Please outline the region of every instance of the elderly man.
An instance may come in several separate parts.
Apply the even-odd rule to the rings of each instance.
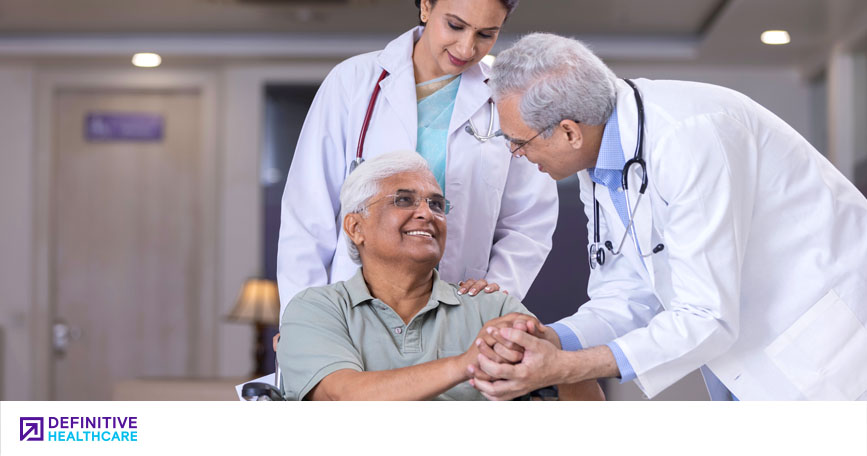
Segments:
[[[524,348],[521,364],[500,364],[480,355],[481,371],[501,380],[474,379],[473,384],[489,398],[509,398],[542,385],[606,377],[634,380],[647,396],[654,396],[690,372],[701,367],[713,399],[866,399],[867,387],[867,200],[822,156],[784,121],[743,95],[717,86],[678,81],[620,80],[580,42],[548,34],[532,34],[498,56],[491,81],[503,131],[515,157],[525,157],[557,180],[578,173],[581,197],[589,222],[590,300],[573,315],[544,328],[532,321],[529,334],[505,328],[496,334],[502,342]]]
[[[362,266],[352,279],[321,287],[310,288],[293,297],[284,313],[277,355],[283,370],[285,394],[288,399],[351,400],[483,399],[482,395],[468,384],[468,367],[477,363],[478,347],[486,337],[493,344],[483,325],[509,327],[531,317],[510,312],[530,313],[516,298],[500,292],[471,295],[459,292],[458,286],[441,281],[435,268],[442,257],[446,239],[446,216],[450,208],[425,160],[415,152],[398,152],[380,155],[363,163],[346,179],[340,194],[342,226],[347,236],[350,257]],[[601,391],[593,381],[571,390],[588,398],[601,398]]]

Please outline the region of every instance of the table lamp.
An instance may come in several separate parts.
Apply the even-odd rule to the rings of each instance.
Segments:
[[[241,322],[252,323],[256,326],[255,337],[255,370],[254,374],[258,377],[266,374],[264,361],[266,345],[263,341],[266,325],[278,325],[280,305],[277,284],[272,280],[257,278],[251,278],[244,283],[233,310],[227,318],[231,320]]]

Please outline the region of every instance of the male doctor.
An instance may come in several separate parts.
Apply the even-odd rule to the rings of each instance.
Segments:
[[[606,377],[633,380],[651,398],[694,370],[701,367],[712,399],[867,400],[867,199],[790,126],[746,96],[725,88],[690,82],[638,80],[618,80],[609,68],[580,42],[549,34],[532,34],[498,56],[491,80],[503,130],[515,157],[525,157],[557,180],[577,172],[588,225],[591,269],[587,302],[573,315],[546,327],[530,320],[523,329],[500,329],[494,351],[508,357],[524,351],[519,365],[499,364],[480,354],[480,369],[501,381],[488,382],[477,378],[471,382],[490,399],[508,399],[542,386]],[[646,163],[646,190],[641,196],[642,166],[637,160],[628,168],[628,185],[621,183],[622,167],[639,154]]]

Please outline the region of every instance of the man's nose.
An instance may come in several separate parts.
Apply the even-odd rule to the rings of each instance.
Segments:
[[[428,201],[425,199],[421,199],[416,205],[414,213],[414,217],[421,219],[428,220],[432,218],[434,214],[430,208]]]

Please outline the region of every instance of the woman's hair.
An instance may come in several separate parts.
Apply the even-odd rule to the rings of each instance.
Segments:
[[[507,11],[507,19],[514,10],[517,6],[520,0],[500,0],[500,2],[504,7]],[[421,0],[415,0],[415,4],[420,10],[421,8],[420,6]],[[430,0],[431,6],[433,8],[437,2],[437,0]],[[420,26],[426,24],[423,22],[419,21]]]
[[[343,221],[347,214],[356,213],[367,215],[367,205],[370,199],[379,193],[379,182],[393,175],[409,172],[422,172],[431,173],[427,163],[418,153],[409,151],[397,151],[379,155],[363,162],[346,178],[340,192],[340,198],[341,208],[339,222],[341,229]],[[347,245],[350,258],[357,264],[361,264],[360,256],[357,247],[351,239],[347,237]]]
[[[514,94],[522,94],[519,106],[520,115],[526,125],[538,131],[551,126],[565,119],[569,119],[591,125],[604,125],[613,111],[616,99],[616,76],[597,56],[580,41],[546,33],[533,33],[525,36],[508,49],[498,54],[492,68],[489,84],[493,92],[495,102]],[[550,135],[550,131],[542,133],[545,138]]]

